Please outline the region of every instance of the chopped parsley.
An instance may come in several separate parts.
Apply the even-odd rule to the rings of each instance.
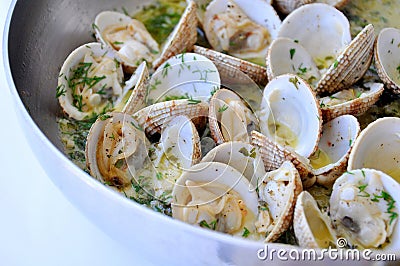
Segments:
[[[65,86],[66,85],[63,84],[59,85],[56,89],[56,98],[60,98],[58,97],[65,95],[66,91]]]
[[[246,238],[249,236],[250,232],[245,226],[244,229],[242,236]]]
[[[290,59],[292,60],[294,55],[296,51],[297,50],[293,48],[291,49],[290,50]]]
[[[224,104],[223,106],[218,109],[218,112],[221,113],[227,110],[228,108],[228,106]]]
[[[289,78],[289,82],[293,83],[297,90],[298,88],[299,90],[298,85],[299,84],[297,84],[299,80],[298,79],[296,76],[294,77]]]
[[[216,225],[218,221],[216,220],[213,221],[208,224],[207,221],[203,220],[201,221],[200,221],[199,225],[201,226],[199,227],[207,228],[213,230],[217,229],[216,228]]]

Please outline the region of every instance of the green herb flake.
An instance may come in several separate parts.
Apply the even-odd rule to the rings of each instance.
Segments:
[[[223,106],[218,109],[218,112],[221,113],[227,110],[228,108],[228,106],[224,104]]]
[[[249,155],[249,154],[248,150],[244,147],[243,147],[238,151],[241,153],[245,156],[248,157]]]
[[[333,64],[334,69],[336,69],[338,65],[338,61],[336,59],[335,62]]]
[[[242,236],[243,237],[247,238],[249,236],[250,232],[245,226],[244,229]]]
[[[200,227],[208,228],[211,229],[211,227],[205,220],[201,220],[203,221],[200,221],[199,226],[200,224]]]
[[[117,160],[115,164],[114,164],[116,168],[120,169],[123,165],[124,163],[124,159],[120,159],[118,160]]]
[[[188,99],[188,104],[198,104],[202,101],[200,100],[196,100],[190,97],[190,99]]]
[[[120,45],[124,44],[124,42],[116,41],[112,43],[115,45]]]
[[[159,180],[162,180],[163,178],[163,177],[161,172],[157,172],[156,174],[156,178]]]
[[[65,95],[66,91],[65,86],[66,85],[63,84],[59,85],[56,89],[56,98],[60,98],[58,97]]]
[[[349,139],[349,145],[351,148],[352,143],[352,139]]]
[[[101,121],[104,121],[112,117],[113,116],[106,114],[102,114],[104,115],[100,115],[99,118]]]
[[[296,51],[296,49],[292,48],[290,50],[290,59],[292,60],[294,55]]]

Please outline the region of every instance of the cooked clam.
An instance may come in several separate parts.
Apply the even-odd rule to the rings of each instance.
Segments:
[[[220,144],[227,141],[238,141],[249,142],[249,135],[251,131],[258,128],[258,121],[250,108],[246,106],[242,99],[232,91],[225,89],[219,89],[212,97],[210,101],[209,116],[209,124],[211,135],[217,144]]]
[[[258,212],[258,199],[256,191],[242,174],[232,167],[222,163],[216,162],[205,162],[192,166],[188,171],[184,172],[177,181],[172,193],[173,198],[172,203],[172,216],[187,223],[200,226],[238,236],[244,236],[255,239],[259,239],[263,237],[256,232],[255,222]]]
[[[253,0],[250,6],[247,1],[239,0],[213,0],[207,7],[204,16],[204,29],[208,40],[213,48],[218,51],[225,51],[229,54],[246,60],[264,63],[267,48],[271,41],[277,37],[277,32],[281,23],[280,19],[271,5],[265,1],[261,0]]]
[[[342,115],[328,122],[323,125],[322,133],[317,150],[314,154],[310,156],[310,163],[314,170],[313,171],[317,178],[317,183],[322,185],[329,186],[345,171],[349,155],[359,133],[360,129],[359,123],[355,117],[351,115]]]
[[[98,41],[114,49],[122,61],[127,71],[131,72],[142,63],[141,62],[145,61],[150,63],[154,61],[157,56],[160,52],[159,44],[155,41],[151,35],[147,30],[143,23],[124,14],[113,11],[103,11],[96,16],[94,24],[95,35]]]
[[[381,118],[370,124],[362,131],[355,142],[349,158],[348,167],[348,171],[352,171],[353,169],[366,168],[370,168],[380,170],[393,177],[398,182],[400,182],[400,118],[392,117],[384,117],[386,118]]]
[[[279,238],[280,235],[287,230],[291,223],[293,218],[294,207],[298,196],[302,190],[302,185],[298,171],[291,162],[285,161],[278,169],[267,173],[262,180],[259,180],[258,185],[258,191],[259,197],[262,203],[260,209],[258,221],[255,223],[258,233],[266,234],[265,242],[272,242]]]
[[[57,95],[62,109],[72,118],[79,120],[83,120],[105,112],[111,110],[120,103],[130,90],[133,82],[124,83],[124,76],[121,65],[113,52],[99,43],[90,43],[81,46],[74,50],[67,58],[62,66],[58,80]]]
[[[356,246],[362,248],[380,248],[390,250],[399,250],[400,244],[400,231],[398,227],[399,195],[398,193],[400,186],[396,181],[389,176],[377,170],[364,168],[350,171],[338,178],[334,184],[330,201],[330,210],[331,220],[336,229],[338,237],[344,237],[350,245]]]
[[[193,53],[184,53],[172,57],[159,67],[155,73],[150,78],[146,100],[146,104],[150,105],[154,103],[179,99],[189,99],[195,101],[201,100],[208,101],[214,92],[220,88],[220,78],[218,70],[212,61],[201,55]]]
[[[260,133],[256,131],[252,131],[251,134],[252,139],[251,144],[259,148],[260,153],[266,170],[272,170],[277,169],[286,161],[291,161],[299,172],[304,189],[310,187],[316,182],[316,176],[312,172],[312,168],[308,159],[296,153],[294,150],[287,147],[284,147],[277,143]]]
[[[132,115],[138,122],[141,127],[145,130],[146,134],[151,136],[157,133],[161,133],[163,126],[168,124],[171,119],[176,116],[180,115],[184,115],[192,119],[208,117],[206,116],[208,115],[209,103],[198,100],[192,100],[182,99],[180,100],[173,100],[165,102],[160,102],[146,107],[140,110]]]
[[[310,193],[306,191],[302,191],[298,197],[297,200],[294,212],[293,227],[300,246],[304,248],[311,248],[315,249],[320,248],[328,248],[336,244],[336,237],[327,213],[322,213],[319,208],[316,201]]]
[[[372,105],[376,103],[383,92],[384,88],[383,83],[367,83],[360,87],[355,87],[348,89],[342,90],[334,94],[319,99],[322,115],[324,121],[329,121],[339,116],[347,114],[356,115],[360,115],[369,109]]]
[[[379,34],[375,46],[375,54],[374,52],[375,63],[379,76],[388,88],[394,92],[398,94],[400,93],[400,63],[398,59],[400,58],[400,30],[395,28],[384,28]]]
[[[95,19],[94,28],[96,37],[98,41],[114,49],[124,65],[127,72],[131,72],[144,61],[153,64],[153,68],[157,68],[161,64],[170,57],[192,48],[197,39],[197,33],[196,28],[197,24],[196,11],[196,5],[193,1],[189,1],[187,6],[180,20],[172,32],[163,44],[158,44],[147,30],[143,23],[139,21],[121,13],[113,11],[105,11],[98,14]]]
[[[265,88],[260,110],[258,115],[260,122],[260,126],[261,132],[270,139],[285,147],[289,147],[303,157],[308,158],[316,149],[320,136],[322,124],[321,113],[315,94],[309,85],[304,80],[294,75],[289,74],[282,75],[270,81]]]
[[[349,0],[273,0],[274,4],[278,10],[284,14],[288,14],[303,5],[313,3],[325,3],[329,5],[333,6],[339,9],[346,5]]]
[[[267,59],[267,66],[269,77],[287,73],[297,74],[304,77],[311,83],[318,94],[329,93],[333,93],[350,86],[360,79],[367,70],[371,62],[373,53],[373,45],[375,38],[373,25],[368,25],[351,41],[349,21],[340,11],[330,5],[317,3],[302,6],[287,16],[283,22],[278,36],[289,38],[293,41],[292,45],[286,40],[270,46],[268,57],[274,57],[274,54],[286,54],[286,60]],[[317,68],[319,71],[319,75],[315,75]],[[282,67],[280,61],[284,62]],[[324,13],[324,17],[319,15]],[[310,71],[314,74],[306,73]]]
[[[237,141],[233,141],[231,142],[226,142],[222,144],[217,146],[208,152],[207,155],[202,158],[201,162],[219,162],[224,163],[231,166],[237,170],[245,176],[254,187],[256,187],[258,182],[263,178],[266,172],[265,167],[260,156],[259,149],[249,143]]]
[[[102,182],[110,184],[119,187],[123,187],[129,185],[131,181],[148,161],[148,148],[149,144],[143,132],[136,121],[129,115],[122,113],[115,112],[99,117],[91,128],[89,132],[86,144],[86,156],[87,166],[92,176]]]

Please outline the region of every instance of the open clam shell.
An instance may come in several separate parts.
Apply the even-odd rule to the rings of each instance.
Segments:
[[[382,249],[386,251],[400,251],[400,233],[398,221],[398,215],[400,208],[400,200],[399,193],[400,185],[394,179],[380,171],[372,169],[363,168],[354,170],[347,172],[337,179],[333,186],[332,194],[330,200],[330,212],[331,220],[336,230],[338,237],[342,237],[346,239],[349,245],[365,248]]]
[[[157,103],[153,105],[148,106],[140,110],[132,115],[138,122],[138,123],[145,131],[150,136],[161,132],[163,125],[168,123],[175,116],[184,115],[192,119],[204,117],[208,116],[209,103],[198,100],[191,100],[183,99],[181,100],[172,100],[170,101]]]
[[[219,162],[224,163],[231,166],[237,170],[245,176],[254,187],[256,187],[259,181],[266,173],[264,165],[260,156],[260,153],[256,147],[248,143],[237,141],[233,141],[231,142],[226,142],[222,144],[217,146],[208,152],[207,155],[202,158],[201,162]]]
[[[286,53],[290,57],[289,62],[294,60],[296,64],[285,64],[290,66],[285,73],[297,73],[304,74],[308,69],[303,66],[309,67],[311,72],[315,72],[315,67],[308,63],[313,60],[320,72],[320,80],[313,74],[314,80],[318,81],[314,87],[318,94],[333,93],[342,89],[350,86],[360,79],[367,70],[371,62],[373,53],[373,45],[375,37],[374,33],[374,29],[372,25],[368,25],[351,41],[349,21],[343,14],[335,8],[329,5],[320,3],[315,3],[302,6],[287,16],[283,22],[279,32],[279,37],[286,37],[291,39],[297,43],[287,50],[287,43],[282,42],[274,46],[274,49],[280,53]],[[275,69],[282,71],[282,67],[268,66],[267,67],[271,68],[270,75],[274,74]],[[278,60],[266,60],[276,64],[280,64]],[[295,57],[297,50],[295,46],[297,46],[299,53],[297,57]],[[300,65],[302,59],[304,66]],[[318,45],[323,42],[325,45]],[[323,18],[319,14],[324,14]],[[275,52],[271,51],[270,55]]]
[[[300,246],[304,248],[310,248],[314,249],[321,248],[328,248],[332,245],[336,245],[336,237],[328,216],[320,211],[316,201],[310,193],[306,191],[302,191],[298,197],[297,200],[294,212],[293,227]]]
[[[209,124],[211,135],[216,143],[220,144],[227,141],[238,141],[249,142],[250,138],[249,137],[250,132],[258,127],[258,121],[250,108],[246,106],[242,99],[232,91],[225,89],[219,89],[212,97],[210,101],[209,116]]]
[[[400,30],[395,28],[384,28],[379,34],[376,41],[375,46],[375,50],[374,55],[376,68],[379,76],[388,88],[394,92],[400,95],[400,64],[398,58],[400,58]]]
[[[167,60],[173,56],[177,55],[186,51],[192,50],[193,46],[197,40],[197,26],[198,22],[196,14],[197,7],[195,1],[189,1],[187,6],[178,23],[175,27],[173,31],[168,37],[166,41],[162,46],[162,50],[160,55],[153,63],[153,68],[156,69]]]
[[[256,131],[252,131],[251,134],[252,139],[251,144],[259,148],[259,149],[266,171],[269,171],[277,169],[286,161],[290,161],[294,164],[300,175],[303,186],[305,188],[311,187],[316,181],[316,176],[312,173],[312,169],[309,163],[309,160],[296,153],[293,149],[289,149],[278,144],[262,134]]]
[[[195,45],[193,51],[198,54],[202,55],[210,59],[215,64],[222,76],[223,76],[223,73],[230,73],[225,75],[234,77],[238,77],[237,72],[240,71],[246,74],[253,80],[258,84],[262,86],[266,85],[268,81],[267,75],[267,71],[265,67],[251,62],[210,49]]]
[[[286,15],[292,12],[296,9],[303,5],[313,3],[325,3],[329,5],[333,6],[339,9],[346,5],[349,0],[274,0],[274,6],[282,13]]]
[[[290,74],[286,74],[277,77],[269,82],[265,88],[260,110],[258,114],[260,125],[261,133],[283,146],[289,146],[298,154],[307,158],[315,151],[319,140],[322,126],[321,111],[315,95],[311,87],[303,80],[297,76]]]
[[[148,157],[148,142],[143,132],[136,121],[129,115],[123,113],[113,112],[98,118],[89,131],[86,144],[85,154],[88,168],[92,176],[100,181],[120,187],[127,186],[146,162]]]
[[[184,171],[186,171],[192,166],[200,161],[201,156],[200,139],[196,127],[187,116],[174,116],[168,123],[163,125],[163,129],[161,135],[160,142],[154,146],[151,158],[151,165],[144,166],[144,170],[140,173],[144,176],[150,176],[149,185],[155,196],[165,201],[170,202],[173,198],[164,195],[172,194],[171,193],[176,181]]]
[[[158,44],[152,37],[143,24],[143,23],[124,14],[113,11],[105,11],[98,14],[95,19],[94,25],[94,29],[96,37],[100,42],[114,49],[122,61],[127,72],[133,72],[142,61],[146,61],[152,64],[154,70],[170,57],[187,50],[191,50],[197,39],[197,29],[196,4],[192,1],[188,1],[188,4],[178,23],[167,39],[163,44]]]
[[[126,72],[131,73],[140,65],[142,61],[146,61],[150,63],[154,61],[156,57],[160,52],[159,44],[155,41],[149,32],[148,32],[143,23],[124,14],[114,11],[103,11],[96,16],[94,23],[94,29],[96,38],[98,41],[114,50],[123,63]]]
[[[131,84],[132,90],[131,94],[125,103],[123,98],[122,103],[122,112],[130,115],[136,112],[145,107],[145,98],[147,91],[148,82],[149,74],[146,64],[146,62],[142,62],[139,66],[135,71],[134,75],[132,77],[128,82]],[[115,109],[118,111],[118,108]]]
[[[377,120],[368,125],[360,134],[355,142],[349,158],[348,167],[348,171],[352,171],[353,169],[366,168],[370,168],[380,170],[393,177],[398,182],[400,182],[400,118],[392,117],[385,117]]]
[[[360,126],[356,118],[351,115],[342,115],[328,122],[323,125],[322,134],[317,150],[310,158],[310,162],[314,169],[313,172],[317,178],[317,183],[325,186],[329,186],[345,171],[350,152],[360,131]]]
[[[281,234],[286,231],[292,222],[294,207],[298,196],[302,190],[302,183],[298,172],[294,166],[290,161],[285,161],[278,169],[267,173],[262,180],[259,181],[258,186],[258,191],[259,197],[264,204],[267,210],[263,210],[261,205],[260,216],[264,215],[270,218],[269,223],[263,223],[263,219],[260,219],[256,225],[258,232],[266,234],[265,242],[272,242],[278,239]]]
[[[146,104],[150,105],[154,103],[185,98],[197,101],[198,100],[208,101],[214,92],[220,88],[220,76],[217,68],[211,60],[201,55],[193,53],[183,53],[170,58],[162,65],[158,69],[150,78],[146,100]]]
[[[280,19],[271,5],[267,1],[259,0],[253,0],[250,6],[247,1],[241,0],[213,0],[207,7],[204,18],[204,30],[208,40],[215,51],[225,51],[229,54],[242,59],[264,63],[267,48],[271,41],[277,37],[277,33],[281,23]]]
[[[173,198],[172,205],[172,216],[175,218],[191,224],[197,225],[211,229],[228,233],[234,235],[242,236],[244,231],[247,229],[247,236],[251,238],[257,235],[254,223],[258,213],[258,198],[254,188],[248,189],[252,187],[249,182],[242,174],[232,167],[222,163],[216,162],[205,162],[192,166],[188,171],[184,172],[177,181],[172,193]]]
[[[57,94],[59,102],[64,112],[76,120],[83,120],[110,110],[119,104],[130,89],[131,83],[124,84],[123,77],[124,79],[122,68],[118,60],[115,56],[115,53],[99,43],[89,43],[76,48],[67,58],[62,66],[58,80]]]
[[[360,87],[356,87],[348,89],[342,90],[332,95],[324,97],[319,99],[322,115],[324,121],[329,121],[339,116],[347,114],[356,115],[354,116],[360,115],[366,111],[374,104],[378,101],[383,92],[384,88],[383,83],[367,83]]]

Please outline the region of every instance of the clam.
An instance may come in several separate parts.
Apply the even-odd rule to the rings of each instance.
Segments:
[[[61,106],[64,112],[68,114],[71,118],[78,120],[84,120],[113,109],[116,106],[118,106],[130,90],[132,85],[130,81],[124,83],[124,76],[121,65],[113,52],[99,43],[90,43],[81,46],[74,50],[67,58],[62,66],[58,80],[57,95]]]
[[[138,111],[132,115],[138,122],[139,125],[145,130],[146,134],[151,136],[157,133],[161,133],[163,126],[168,124],[173,117],[180,115],[185,115],[191,119],[202,118],[207,117],[208,113],[209,105],[208,103],[200,100],[186,99],[182,99],[180,100],[173,100],[165,102],[160,102],[146,107]],[[198,120],[201,122],[201,119]]]
[[[263,98],[258,116],[260,123],[261,133],[277,143],[285,147],[289,147],[301,156],[308,158],[316,149],[320,136],[322,124],[321,113],[315,94],[309,85],[303,80],[297,76],[290,74],[286,74],[275,78],[268,83],[264,90]]]
[[[170,58],[165,63],[160,66],[150,79],[146,99],[146,104],[150,105],[154,103],[179,99],[190,99],[195,101],[199,100],[208,101],[214,92],[220,88],[220,77],[217,69],[213,62],[204,56],[193,53],[183,53]]]
[[[281,23],[280,19],[271,5],[267,1],[259,0],[253,0],[250,6],[247,1],[241,0],[213,0],[207,7],[204,16],[203,24],[205,33],[210,44],[215,51],[225,51],[229,54],[249,61],[258,62],[263,65],[265,61],[265,57],[267,48],[271,41],[277,37],[277,33]]]
[[[260,133],[256,131],[252,131],[251,134],[252,139],[251,144],[259,148],[259,151],[264,164],[266,170],[272,170],[277,169],[286,161],[290,161],[294,164],[300,175],[303,186],[305,188],[311,187],[316,181],[316,176],[312,172],[312,168],[308,159],[298,154],[293,150],[282,146]]]
[[[346,239],[349,245],[361,248],[380,248],[386,250],[394,250],[398,251],[400,248],[400,232],[398,224],[398,214],[400,207],[399,203],[400,199],[398,193],[400,186],[394,179],[380,171],[372,169],[363,168],[354,170],[347,172],[337,179],[333,186],[332,194],[330,200],[330,212],[331,220],[336,230],[338,237],[342,237]]]
[[[195,45],[193,51],[198,54],[205,56],[211,60],[215,64],[221,75],[222,83],[226,83],[223,76],[225,76],[230,80],[239,78],[242,82],[247,81],[248,77],[242,77],[244,76],[241,72],[247,75],[256,83],[262,86],[266,85],[268,80],[267,75],[267,71],[265,67],[251,62],[247,61],[210,49]]]
[[[372,105],[376,103],[383,92],[384,88],[383,83],[367,83],[362,86],[355,86],[349,89],[342,90],[336,93],[329,96],[323,97],[319,99],[322,115],[324,121],[329,121],[339,116],[347,114],[356,115],[356,116],[360,115],[369,109]]]
[[[112,48],[120,58],[124,65],[127,72],[132,72],[142,61],[146,61],[152,63],[160,52],[159,44],[155,41],[149,32],[148,32],[143,23],[124,14],[113,11],[103,11],[96,16],[94,23],[95,36],[99,42]]]
[[[86,156],[87,166],[92,176],[102,182],[119,187],[123,187],[129,185],[132,180],[136,175],[148,161],[148,148],[149,144],[143,132],[136,121],[129,115],[122,113],[114,112],[99,117],[92,126],[88,134],[86,145]]]
[[[164,125],[161,135],[160,142],[153,145],[151,160],[151,164],[144,165],[142,170],[139,172],[139,176],[149,177],[147,186],[155,197],[156,197],[163,201],[170,202],[172,198],[171,193],[176,180],[180,177],[181,174],[195,164],[198,163],[201,157],[200,140],[196,127],[187,116],[175,116],[169,123]]]
[[[319,208],[316,201],[310,193],[306,191],[302,191],[298,197],[295,208],[294,213],[293,225],[295,234],[298,240],[300,247],[316,249],[319,248],[328,248],[331,246],[336,244],[336,237],[327,213],[322,213]]]
[[[243,100],[236,94],[232,91],[225,89],[219,89],[212,97],[210,101],[209,116],[209,124],[211,135],[216,143],[220,144],[227,141],[238,141],[249,142],[249,136],[250,132],[258,127],[258,121],[250,108],[246,106]]]
[[[263,178],[266,172],[258,148],[248,143],[239,141],[234,141],[230,142],[226,142],[222,144],[217,146],[209,151],[206,156],[202,158],[201,162],[220,162],[231,166],[237,170],[245,176],[253,186],[255,188],[261,178]]]
[[[400,182],[400,118],[392,117],[385,117],[377,120],[368,125],[360,134],[355,142],[349,158],[348,167],[348,171],[352,171],[353,169],[366,168],[370,168],[380,170],[393,177],[398,182]]]
[[[329,5],[333,6],[339,9],[345,6],[349,0],[274,0],[274,5],[280,12],[284,14],[288,14],[303,5],[313,3],[325,3]]]
[[[146,62],[142,62],[135,71],[134,74],[128,82],[133,85],[128,86],[133,88],[131,94],[125,103],[124,98],[121,104],[122,104],[123,108],[122,107],[122,112],[130,115],[136,112],[145,107],[145,98],[147,91],[148,82],[149,74],[146,64]],[[118,111],[118,108],[115,109]]]
[[[351,115],[342,115],[328,122],[323,125],[322,133],[317,150],[309,159],[315,175],[317,179],[317,183],[326,186],[331,186],[336,179],[345,171],[350,152],[360,131],[360,127],[356,118]]]
[[[197,33],[196,29],[197,25],[196,9],[196,5],[193,1],[189,1],[187,6],[179,22],[163,44],[158,44],[152,37],[145,27],[143,23],[139,21],[121,13],[113,11],[105,11],[98,14],[95,19],[94,27],[96,38],[102,43],[112,48],[121,59],[127,72],[132,72],[142,61],[146,61],[152,63],[154,70],[170,57],[192,48],[197,39]]]
[[[256,192],[249,182],[242,174],[232,167],[222,163],[216,162],[204,162],[191,167],[188,171],[184,172],[176,182],[172,192],[172,214],[173,218],[178,219],[187,223],[238,236],[244,236],[255,239],[260,239],[261,237],[256,231],[255,222],[258,212],[258,197]]]
[[[292,222],[295,203],[298,196],[302,190],[302,185],[298,171],[291,162],[285,161],[278,169],[267,173],[258,183],[258,191],[259,197],[262,203],[260,209],[259,218],[256,224],[257,232],[264,234],[266,234],[265,242],[272,242],[278,239],[281,234],[286,231]]]
[[[100,117],[93,125],[88,135],[86,150],[87,165],[91,175],[102,182],[116,187],[124,191],[127,196],[136,195],[131,184],[147,184],[143,189],[152,196],[164,201],[170,201],[170,195],[175,181],[183,171],[199,161],[201,156],[200,141],[197,131],[193,123],[185,116],[175,116],[163,128],[160,143],[150,144],[139,124],[128,114],[113,112]]]
[[[316,92],[319,94],[333,93],[342,89],[347,88],[359,80],[368,69],[372,59],[373,53],[373,45],[375,38],[373,25],[368,25],[351,41],[349,21],[343,14],[335,8],[329,5],[320,3],[315,3],[302,6],[287,16],[281,25],[278,36],[279,38],[284,37],[291,39],[292,43],[286,39],[282,40],[278,39],[275,43],[271,44],[267,57],[267,73],[269,79],[281,74],[290,73],[296,74],[302,77],[312,84]],[[282,56],[287,59],[282,61]]]
[[[400,30],[395,28],[384,28],[379,34],[376,41],[375,47],[375,51],[374,55],[376,68],[378,72],[379,76],[385,84],[387,88],[398,94],[400,93],[400,63],[398,59],[400,56]]]

